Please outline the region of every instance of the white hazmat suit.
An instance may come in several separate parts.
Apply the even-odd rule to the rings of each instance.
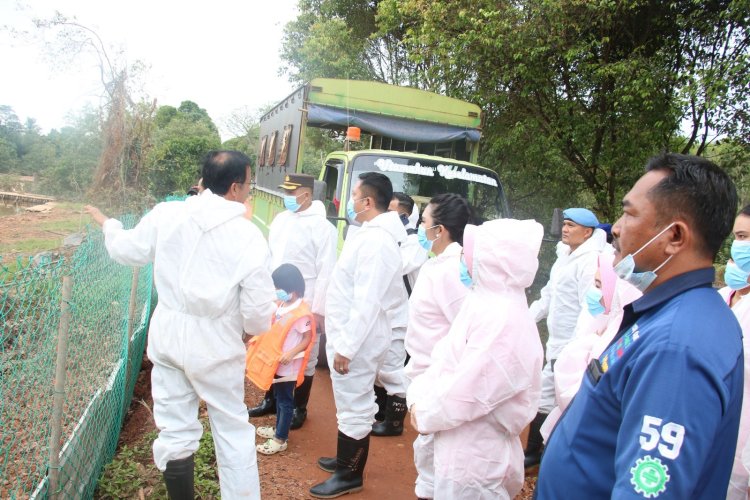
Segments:
[[[325,317],[325,297],[329,279],[336,261],[337,232],[334,226],[327,219],[324,205],[319,200],[314,200],[309,208],[303,211],[293,212],[286,210],[278,214],[270,224],[268,240],[271,254],[271,269],[275,269],[284,263],[293,264],[299,269],[305,281],[305,301],[311,305],[312,312]],[[316,335],[315,343],[311,351],[305,371],[305,377],[314,375],[318,358],[320,337]]]
[[[403,291],[402,268],[396,230],[405,231],[399,219],[397,227],[392,222],[392,217],[385,212],[364,223],[355,232],[350,230],[330,280],[326,297],[326,347],[328,359],[333,361],[335,352],[350,360],[348,374],[341,374],[332,370],[331,375],[337,412],[338,428],[342,433],[356,440],[362,439],[370,433],[377,409],[373,390],[376,374],[383,362],[391,340],[391,327],[387,317],[387,308]]]
[[[458,272],[459,262],[462,247],[454,241],[445,248],[441,254],[429,260],[423,265],[409,301],[409,321],[405,339],[407,351],[410,355],[410,360],[405,369],[406,378],[410,381],[423,373],[429,366],[433,349],[437,342],[446,336],[461,307],[469,289],[461,283]],[[415,493],[418,498],[434,498],[434,455],[432,434],[419,434],[414,443],[414,460],[418,475],[416,482]]]
[[[523,483],[523,452],[519,435],[535,414],[539,396],[543,352],[535,322],[529,312],[524,289],[532,284],[538,265],[537,257],[543,234],[542,225],[530,220],[501,219],[487,222],[480,226],[467,226],[464,236],[466,260],[474,283],[449,332],[433,349],[430,367],[414,379],[407,392],[408,403],[420,432],[434,433],[434,499],[510,499],[519,492]],[[472,255],[465,242],[474,237]]]
[[[147,354],[153,363],[152,382],[155,421],[160,433],[153,446],[154,459],[158,468],[164,472],[167,462],[191,456],[197,449],[203,429],[198,419],[199,399],[206,402],[216,450],[222,499],[260,498],[253,425],[248,422],[244,399],[245,346],[242,341],[243,331],[257,334],[268,330],[274,309],[275,289],[270,275],[268,248],[260,231],[244,216],[246,206],[206,191],[199,195],[180,201],[157,204],[132,230],[125,230],[119,221],[109,218],[103,225],[106,248],[113,259],[124,265],[141,266],[154,261],[154,278],[159,300],[150,323]]]
[[[574,336],[579,315],[584,305],[586,293],[594,281],[598,255],[607,249],[606,234],[602,229],[594,229],[592,235],[571,253],[569,246],[560,242],[557,247],[557,258],[550,272],[550,279],[541,292],[541,297],[530,306],[531,315],[537,322],[546,317],[549,336],[546,346],[546,358],[542,378],[542,393],[539,409],[540,413],[549,413],[555,405],[553,364],[562,350]]]

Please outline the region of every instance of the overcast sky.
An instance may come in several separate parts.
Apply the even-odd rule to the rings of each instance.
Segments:
[[[294,90],[286,78],[278,76],[280,43],[284,24],[296,17],[296,0],[275,0],[271,2],[216,0],[210,2],[186,0],[132,0],[119,2],[82,0],[0,0],[0,104],[11,106],[22,121],[35,117],[44,133],[67,124],[66,116],[91,102],[97,105],[102,92],[97,61],[93,56],[77,55],[69,61],[51,59],[41,36],[54,43],[52,32],[41,32],[31,23],[34,18],[50,19],[56,10],[97,32],[113,56],[120,52],[119,60],[131,64],[139,60],[147,65],[142,82],[143,93],[163,105],[178,106],[182,100],[192,100],[207,111],[222,132],[223,140],[231,136],[224,127],[225,119],[237,108],[256,109],[268,103],[279,101]],[[11,33],[28,32],[28,37]]]

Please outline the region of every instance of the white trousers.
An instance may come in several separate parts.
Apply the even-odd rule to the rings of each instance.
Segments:
[[[555,360],[547,361],[544,366],[542,372],[541,393],[538,412],[542,413],[549,414],[552,410],[557,405],[555,397],[555,386],[554,373],[552,369],[552,364]]]
[[[407,380],[404,371],[404,366],[406,355],[403,338],[398,339],[394,337],[391,341],[383,363],[377,375],[376,384],[385,388],[388,395],[396,396],[404,398],[406,397]]]
[[[152,375],[152,389],[155,422],[160,432],[153,446],[155,464],[159,470],[164,471],[169,461],[184,458],[196,452],[203,429],[198,419],[199,399],[206,401],[218,465],[221,495],[222,499],[260,499],[260,487],[254,442],[255,429],[248,421],[244,398],[245,351],[240,332],[229,336],[218,331],[212,337],[197,329],[177,327],[164,328],[172,319],[170,314],[155,314],[149,336],[148,355],[153,364]]]
[[[377,373],[385,358],[391,336],[382,333],[372,332],[364,342],[358,353],[350,360],[348,373],[343,375],[331,369],[331,377],[337,413],[338,430],[353,439],[362,439],[371,432],[377,407],[373,388]],[[326,349],[330,367],[332,367],[335,353],[332,342],[327,342]]]

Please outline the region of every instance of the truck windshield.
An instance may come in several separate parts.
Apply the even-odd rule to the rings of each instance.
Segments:
[[[357,156],[353,163],[354,179],[361,173],[371,171],[383,173],[392,181],[394,192],[403,192],[411,196],[419,205],[421,211],[432,197],[444,193],[454,193],[464,196],[471,206],[477,223],[502,217],[505,205],[501,185],[495,173],[491,171],[461,164],[452,163],[450,159],[434,160],[386,155],[366,155]],[[352,190],[356,181],[352,180]]]

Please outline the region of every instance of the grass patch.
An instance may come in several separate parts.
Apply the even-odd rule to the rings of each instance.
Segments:
[[[74,219],[70,219],[44,222],[39,224],[39,228],[43,230],[58,233],[62,233],[66,235],[77,232],[85,228],[89,218],[86,216],[82,217],[76,215]]]
[[[143,436],[140,441],[132,446],[121,446],[113,460],[106,466],[97,486],[94,499],[116,499],[129,498],[164,499],[168,498],[162,475],[153,462],[152,453],[152,445],[157,436],[157,431],[151,431]],[[205,429],[195,456],[195,498],[212,499],[218,498],[220,491],[212,436],[208,424],[208,418],[200,419]]]
[[[62,242],[62,238],[58,237],[41,239],[37,238],[29,239],[22,241],[0,244],[0,255],[12,253],[30,254],[34,254],[55,249],[61,246]]]

